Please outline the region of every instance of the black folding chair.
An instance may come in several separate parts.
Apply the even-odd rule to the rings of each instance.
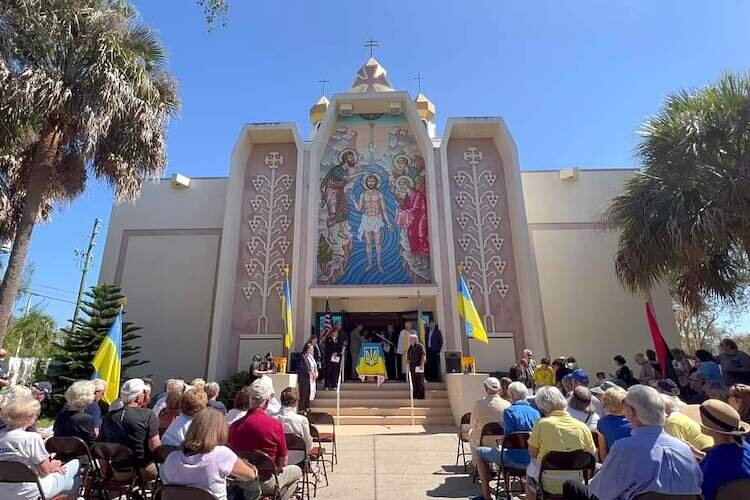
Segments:
[[[296,452],[302,454],[302,460],[291,464],[301,467],[302,473],[301,490],[300,494],[303,499],[305,496],[305,491],[307,491],[307,498],[310,499],[310,487],[311,483],[309,477],[310,459],[306,447],[305,441],[299,436],[295,434],[286,433],[285,438],[288,452]],[[317,493],[317,483],[314,487]]]
[[[212,493],[202,489],[193,487],[176,485],[165,485],[158,489],[155,494],[155,500],[218,500]]]
[[[91,447],[91,454],[93,458],[99,462],[99,477],[95,478],[93,487],[99,491],[100,495],[104,498],[110,498],[109,491],[116,491],[119,496],[125,495],[127,499],[131,499],[138,477],[138,472],[134,456],[131,450],[123,445],[114,443],[94,443]],[[125,479],[117,479],[115,476],[115,468],[119,471],[126,470],[133,471],[129,478]]]
[[[496,442],[491,444],[485,444],[484,441],[485,437],[491,436],[495,436],[495,438],[502,436],[504,432],[502,426],[497,422],[489,422],[483,426],[480,433],[479,446],[491,446],[496,445]],[[472,475],[472,481],[476,482],[478,478],[478,474],[475,466]],[[488,468],[491,481],[495,476],[495,472],[492,468]]]
[[[560,494],[553,494],[544,490],[543,479],[545,471],[581,471],[586,485],[595,472],[596,460],[595,456],[590,452],[583,450],[575,450],[573,451],[552,451],[547,453],[541,461],[539,474],[537,498],[540,500],[564,500],[564,496]]]
[[[80,468],[81,482],[78,494],[80,496],[84,496],[84,491],[90,487],[90,482],[100,475],[97,467],[97,463],[93,458],[90,450],[87,444],[79,437],[69,437],[53,436],[45,441],[45,448],[50,454],[54,453],[56,459],[66,463],[74,459],[78,459],[80,463]]]
[[[280,487],[278,477],[278,471],[275,464],[267,454],[261,451],[240,451],[235,453],[241,458],[255,466],[258,472],[258,477],[261,482],[274,478],[275,486],[270,498],[274,500],[281,500]],[[267,497],[269,496],[264,494],[263,497]]]
[[[742,498],[750,491],[750,479],[740,479],[738,480],[731,481],[720,486],[716,495],[715,500],[732,500]]]
[[[309,423],[316,425],[327,425],[331,426],[332,432],[328,433],[323,431],[319,433],[321,443],[332,443],[331,463],[332,473],[334,464],[338,464],[337,446],[336,437],[336,426],[334,418],[330,414],[323,412],[310,412],[308,416]]]
[[[42,500],[47,500],[41,485],[38,474],[30,467],[24,463],[18,462],[2,461],[0,464],[0,483],[32,483],[36,484],[39,492],[39,498]]]
[[[325,453],[325,449],[322,445],[320,434],[316,426],[310,424],[311,435],[316,446],[313,447],[308,454],[311,461],[322,467],[327,487],[329,484],[326,467]],[[333,464],[332,460],[328,461]],[[317,480],[316,482],[316,490],[317,488]]]
[[[530,436],[530,432],[515,432],[504,436],[501,447],[501,460],[498,479],[496,485],[496,494],[499,498],[500,476],[502,476],[506,495],[509,500],[512,498],[510,493],[524,493],[523,482],[526,476],[526,468],[515,468],[505,465],[504,460],[504,452],[507,450],[528,450],[528,440]],[[512,490],[511,485],[511,478],[518,478],[521,482],[522,488],[518,490]]]
[[[164,463],[169,455],[173,452],[179,450],[179,447],[170,445],[161,445],[153,451],[152,456],[153,460],[157,467],[158,473],[157,482],[157,486],[163,485],[163,479],[161,476],[161,468]]]
[[[471,453],[466,451],[465,444],[470,442],[469,427],[471,420],[471,412],[467,412],[462,415],[457,434],[457,443],[456,466],[460,465],[458,460],[462,459],[463,461],[464,472],[466,472],[468,467],[468,463],[465,456],[471,456]]]

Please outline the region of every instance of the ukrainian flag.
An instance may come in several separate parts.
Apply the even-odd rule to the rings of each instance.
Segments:
[[[376,377],[378,387],[387,377],[387,373],[384,354],[381,344],[377,343],[363,343],[360,348],[358,362],[356,368],[357,375],[364,381],[365,377],[370,376]]]
[[[421,307],[422,304],[418,305],[417,320],[417,329],[419,338],[419,342],[426,348],[426,329]]]
[[[460,280],[458,292],[458,313],[464,320],[465,328],[467,337],[476,339],[488,344],[488,338],[479,314],[474,304],[468,287],[463,277],[464,276],[460,276]]]
[[[281,314],[285,327],[284,345],[286,349],[290,349],[293,343],[294,336],[293,333],[293,328],[292,305],[290,288],[289,283],[288,268],[284,269],[285,277],[283,288]]]
[[[93,360],[92,364],[95,369],[92,379],[101,378],[108,384],[105,393],[102,398],[105,402],[110,403],[116,399],[119,395],[122,359],[122,310],[120,310],[111,326],[107,335],[103,340]]]

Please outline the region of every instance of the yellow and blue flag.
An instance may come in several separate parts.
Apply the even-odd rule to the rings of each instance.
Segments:
[[[424,346],[426,346],[426,329],[421,307],[421,300],[418,305],[417,318],[417,329],[419,338],[419,342]]]
[[[468,287],[463,277],[464,276],[460,276],[458,295],[458,314],[463,318],[467,337],[476,339],[488,344],[488,338],[479,314],[474,304]]]
[[[103,340],[92,362],[95,369],[92,379],[98,378],[103,380],[108,384],[105,393],[102,398],[105,402],[110,403],[119,397],[119,393],[122,361],[122,309],[117,315],[109,330],[108,334]]]
[[[384,353],[381,344],[377,343],[363,343],[360,348],[358,362],[356,368],[357,374],[363,382],[366,376],[372,376],[376,377],[378,387],[387,378],[387,374]]]
[[[292,305],[290,288],[289,283],[288,268],[284,269],[285,279],[283,285],[282,303],[281,312],[282,320],[285,326],[284,345],[287,349],[291,349],[294,339],[293,328]]]

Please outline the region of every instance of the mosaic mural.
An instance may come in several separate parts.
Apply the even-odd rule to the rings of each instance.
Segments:
[[[326,285],[397,284],[427,283],[432,280],[424,161],[403,117],[379,114],[341,117],[321,157],[320,196],[318,230],[317,283]]]

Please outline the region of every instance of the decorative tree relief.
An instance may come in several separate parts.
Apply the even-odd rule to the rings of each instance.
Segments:
[[[482,168],[480,164],[484,156],[476,147],[468,147],[463,156],[468,165],[468,169],[457,171],[453,178],[457,188],[454,199],[459,209],[456,216],[456,222],[460,230],[456,232],[458,244],[465,254],[461,262],[467,283],[472,291],[479,290],[483,322],[488,331],[495,331],[495,318],[491,311],[490,298],[494,292],[504,299],[508,293],[510,286],[504,282],[503,275],[508,262],[502,258],[504,239],[499,233],[501,219],[496,209],[500,197],[493,188],[498,177],[490,170]]]
[[[293,178],[288,174],[278,175],[277,170],[284,163],[284,157],[277,151],[267,153],[264,163],[270,171],[268,175],[260,174],[252,178],[250,182],[254,190],[254,196],[248,201],[253,210],[252,216],[245,221],[250,229],[250,237],[245,241],[246,257],[243,262],[248,278],[247,285],[241,288],[248,303],[256,297],[260,299],[260,313],[257,320],[257,333],[268,334],[268,300],[274,290],[280,295],[282,287],[283,269],[286,264],[286,253],[291,243],[285,234],[291,223],[289,212],[293,202],[290,191],[294,183]]]

